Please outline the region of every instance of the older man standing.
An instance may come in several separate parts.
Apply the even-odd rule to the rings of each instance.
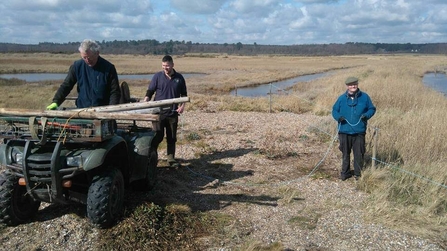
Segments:
[[[76,61],[70,66],[68,74],[64,81],[60,86],[53,98],[52,103],[47,108],[47,110],[55,110],[64,102],[66,97],[71,91],[76,83],[78,95],[76,102],[76,106],[79,108],[84,108],[98,106],[119,104],[120,100],[121,94],[117,72],[115,66],[103,58],[99,55],[100,47],[95,41],[87,39],[80,44],[78,49],[80,53],[81,59]]]
[[[365,137],[367,126],[367,121],[375,114],[376,109],[367,93],[361,91],[358,87],[358,78],[354,77],[348,77],[345,82],[347,88],[346,92],[339,97],[333,106],[332,111],[332,116],[339,124],[339,148],[342,153],[342,167],[340,179],[344,181],[352,176],[350,166],[350,155],[352,149],[354,156],[354,175],[357,180],[361,175],[361,171],[363,167],[364,155],[366,150],[365,145]]]

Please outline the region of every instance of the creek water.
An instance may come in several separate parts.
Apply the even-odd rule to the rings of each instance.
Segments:
[[[447,96],[447,75],[443,73],[428,73],[424,75],[422,80],[425,85]]]
[[[301,76],[294,78],[282,81],[274,82],[270,84],[266,84],[253,87],[238,88],[231,91],[231,95],[237,96],[252,97],[266,96],[270,94],[271,91],[274,94],[280,94],[285,88],[290,87],[301,82],[306,82],[314,80],[319,78],[324,77],[332,73],[319,73],[317,74],[313,74]],[[437,91],[442,93],[447,96],[447,75],[443,73],[428,73],[424,75],[422,80],[425,85]]]
[[[245,87],[232,90],[230,94],[239,96],[250,97],[267,96],[270,92],[278,94],[282,92],[285,89],[298,83],[311,81],[326,76],[331,73],[328,72],[324,73],[320,73],[301,76],[277,82],[273,82],[270,84],[265,84],[253,87]],[[19,74],[0,74],[0,78],[10,79],[14,78],[24,80],[28,82],[32,82],[54,80],[58,80],[63,81],[67,74],[59,73],[21,73]],[[428,73],[424,75],[422,80],[425,85],[447,96],[447,75],[443,73]],[[132,75],[119,75],[119,79],[137,79],[150,80],[154,74],[134,74]],[[182,74],[186,78],[199,75],[204,75],[199,73],[195,74]]]
[[[273,82],[270,84],[266,84],[250,87],[243,87],[232,90],[230,94],[235,96],[254,97],[266,96],[270,94],[270,92],[273,94],[279,94],[283,92],[283,90],[296,84],[302,82],[306,82],[314,80],[323,77],[327,76],[332,73],[327,72],[321,73],[305,75],[285,80],[281,81]]]
[[[0,78],[8,79],[12,79],[14,78],[22,80],[24,80],[27,82],[36,82],[41,81],[58,80],[63,81],[67,75],[66,73],[62,74],[63,73],[21,73],[19,74],[0,74]],[[150,80],[153,76],[155,74],[133,74],[131,75],[120,75],[118,76],[120,80],[124,80],[128,79],[133,80],[137,80],[141,79],[146,80]],[[183,75],[185,79],[192,76],[201,75],[205,75],[203,74],[197,73],[199,74],[193,73],[195,74],[181,74]]]

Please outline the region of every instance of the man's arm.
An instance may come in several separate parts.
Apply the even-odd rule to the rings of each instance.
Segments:
[[[52,100],[54,104],[55,102],[59,107],[65,100],[66,96],[70,93],[77,81],[77,80],[75,72],[74,65],[70,65],[69,71],[65,79],[55,94]]]
[[[150,101],[152,97],[155,92],[156,91],[151,90],[147,90],[144,99],[145,102]]]
[[[339,121],[341,116],[340,111],[340,107],[339,102],[340,98],[338,98],[334,104],[332,108],[332,117],[337,121]]]
[[[376,108],[372,102],[371,98],[368,95],[367,97],[367,113],[366,111],[365,116],[366,116],[368,120],[369,119],[374,116],[376,112]]]
[[[184,78],[183,77],[182,75],[183,81],[183,85],[180,93],[180,97],[187,97],[187,91],[186,82]],[[183,103],[179,104],[177,111],[180,114],[184,112],[186,103]]]
[[[110,84],[110,89],[111,87],[110,93],[110,97],[109,104],[111,105],[115,105],[120,103],[121,95],[121,89],[120,89],[118,77],[117,72],[115,67],[113,65],[113,67],[110,72],[108,81]]]
[[[148,88],[145,95],[144,100],[146,102],[150,101],[156,90],[157,78],[158,74],[159,73],[155,74],[149,82]]]

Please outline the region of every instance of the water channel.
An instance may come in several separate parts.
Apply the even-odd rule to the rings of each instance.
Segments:
[[[447,75],[443,73],[428,73],[424,75],[422,80],[425,85],[447,96]]]
[[[301,82],[307,82],[330,75],[332,72],[326,72],[324,73],[310,74],[268,84],[251,87],[245,87],[232,90],[230,94],[234,96],[255,97],[266,96],[271,92],[275,94],[283,93],[281,91]],[[0,74],[0,78],[9,79],[14,78],[24,80],[28,82],[33,82],[49,80],[58,80],[63,81],[67,74],[57,73],[21,73],[19,74]],[[428,73],[424,75],[422,80],[425,85],[447,96],[447,75],[443,73]],[[152,78],[153,74],[134,74],[132,75],[119,75],[119,79],[139,79],[148,80]],[[204,75],[199,73],[195,73],[191,74],[182,74],[186,79],[193,76]]]
[[[231,95],[237,96],[252,97],[267,96],[270,92],[273,94],[280,94],[285,89],[299,83],[312,81],[313,80],[330,75],[330,71],[325,73],[322,73],[306,75],[278,82],[274,82],[270,84],[266,84],[253,87],[249,87],[239,88],[232,91]],[[422,82],[427,86],[447,96],[447,75],[443,73],[428,73],[423,76]]]
[[[323,77],[327,76],[332,73],[327,72],[321,73],[305,75],[285,80],[276,82],[272,82],[271,85],[267,84],[251,87],[247,87],[239,88],[232,90],[230,94],[234,96],[255,97],[263,96],[267,96],[272,91],[272,94],[277,94],[282,93],[283,90],[296,84],[302,82],[307,82]]]
[[[19,74],[0,74],[0,78],[8,79],[12,79],[14,78],[22,80],[24,80],[27,82],[34,82],[43,81],[58,80],[63,81],[67,75],[66,73],[21,73]],[[119,75],[119,79],[136,80],[150,80],[153,76],[155,74],[133,74],[131,75]],[[186,78],[185,79],[190,77],[199,75],[203,75],[205,74],[196,73],[198,74],[192,73],[194,74],[184,74],[182,75]]]

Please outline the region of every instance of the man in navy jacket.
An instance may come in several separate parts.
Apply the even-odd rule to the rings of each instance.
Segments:
[[[342,161],[341,180],[346,180],[352,176],[350,168],[350,154],[352,149],[354,156],[354,173],[356,180],[360,177],[363,166],[364,156],[366,150],[365,145],[365,137],[367,126],[367,121],[375,114],[376,109],[367,93],[361,91],[358,87],[358,78],[354,77],[349,77],[345,82],[347,87],[347,91],[339,97],[333,106],[332,111],[332,116],[339,124],[339,148],[342,153]]]
[[[143,101],[147,102],[151,100],[153,95],[155,94],[154,101],[184,97],[187,96],[186,82],[182,74],[178,73],[174,68],[174,63],[173,58],[169,55],[165,55],[162,59],[162,70],[154,75],[151,80]],[[156,151],[159,145],[163,140],[165,134],[166,132],[167,152],[167,162],[172,167],[177,167],[181,166],[175,158],[177,136],[178,120],[178,116],[184,112],[185,107],[185,103],[180,104],[174,104],[167,110],[162,110],[160,113],[160,117],[158,122],[153,122],[153,128],[156,133],[151,145],[150,151]]]
[[[76,104],[77,108],[85,108],[97,106],[112,105],[119,104],[121,94],[117,72],[115,66],[103,58],[99,54],[100,47],[95,41],[86,39],[80,45],[79,49],[81,59],[76,61],[70,66],[68,74],[64,81],[60,86],[53,98],[52,103],[46,108],[49,110],[57,109],[65,100],[66,96],[70,93],[76,83],[77,83],[77,88],[78,96],[76,100]]]

